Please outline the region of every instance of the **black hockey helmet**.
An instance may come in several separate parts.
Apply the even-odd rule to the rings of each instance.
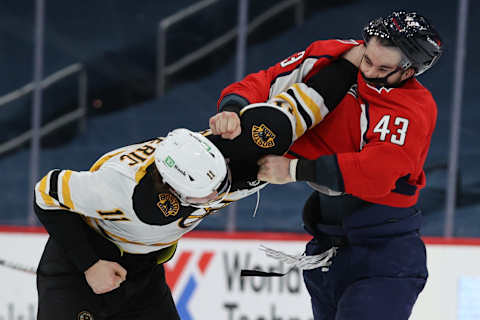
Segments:
[[[438,33],[428,21],[426,18],[414,12],[396,11],[386,17],[381,17],[371,21],[363,28],[363,36],[366,42],[373,36],[390,40],[394,45],[398,47],[410,62],[401,67],[405,69],[412,67],[417,71],[415,75],[419,75],[429,69],[438,59],[442,52],[442,42]]]

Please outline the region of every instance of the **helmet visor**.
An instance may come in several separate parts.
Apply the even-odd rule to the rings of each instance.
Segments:
[[[222,202],[226,197],[228,195],[231,188],[232,178],[230,169],[227,164],[227,173],[225,177],[215,191],[213,189],[211,194],[201,198],[197,198],[185,196],[181,195],[174,190],[172,190],[174,194],[178,197],[183,206],[191,206],[199,208],[207,208],[218,204]]]

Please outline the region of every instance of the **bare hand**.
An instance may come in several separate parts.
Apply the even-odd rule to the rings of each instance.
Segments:
[[[93,265],[85,271],[85,275],[87,282],[92,289],[95,294],[101,294],[109,292],[119,287],[122,282],[126,280],[127,271],[120,265],[118,263],[104,260],[99,260]]]
[[[236,112],[223,111],[210,118],[209,123],[211,130],[214,135],[221,135],[225,139],[233,139],[240,135],[241,132],[240,119]]]
[[[364,45],[357,45],[346,51],[342,56],[342,57],[350,62],[358,68],[359,67],[364,55],[366,48]]]
[[[260,167],[257,176],[257,180],[265,181],[274,184],[283,184],[293,182],[293,180],[290,175],[289,168],[290,163],[290,159],[283,157],[284,156],[267,155],[259,160],[257,163]]]

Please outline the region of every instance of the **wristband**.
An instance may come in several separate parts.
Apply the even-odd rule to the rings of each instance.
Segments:
[[[298,159],[291,159],[289,165],[289,172],[290,176],[293,181],[296,181],[296,169],[298,161]]]

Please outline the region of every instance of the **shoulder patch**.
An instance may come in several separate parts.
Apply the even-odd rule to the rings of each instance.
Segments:
[[[271,148],[275,146],[275,142],[276,134],[265,125],[261,124],[260,126],[253,125],[252,128],[252,138],[256,145],[257,145],[262,148]]]
[[[157,206],[162,212],[165,216],[165,217],[172,216],[176,216],[179,211],[180,207],[180,205],[178,199],[171,194],[169,193],[162,193],[158,194],[159,201],[157,202]]]

